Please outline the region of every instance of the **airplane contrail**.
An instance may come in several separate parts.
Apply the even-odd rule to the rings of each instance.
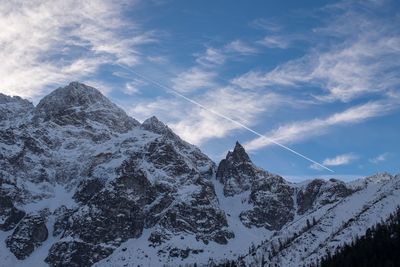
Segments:
[[[139,73],[130,68],[120,64],[115,64],[132,73],[146,81],[151,83],[191,103],[219,117],[229,121],[268,141],[288,151],[293,153],[298,156],[316,165],[333,173],[335,172],[333,170],[314,160],[308,157],[303,154],[296,151],[287,146],[280,143],[264,135],[233,119],[227,116],[209,108],[194,100],[184,95],[173,89],[162,84]]]

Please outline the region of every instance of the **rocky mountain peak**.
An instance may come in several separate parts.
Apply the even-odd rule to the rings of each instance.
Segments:
[[[224,195],[231,196],[244,191],[250,189],[251,184],[255,177],[256,177],[257,169],[251,161],[248,155],[242,145],[237,141],[234,150],[228,152],[226,158],[221,161],[218,167],[217,174],[217,178],[220,182],[224,184]]]
[[[103,95],[101,92],[94,88],[78,82],[72,82],[65,87],[57,89],[42,99],[37,106],[35,112],[35,120],[52,121],[60,125],[89,125],[91,121],[102,124],[113,130],[120,132],[125,132],[140,124],[137,121],[130,117],[120,108]]]
[[[142,126],[143,129],[160,134],[164,134],[168,129],[168,127],[155,116],[152,116],[144,121],[141,126]]]
[[[79,108],[89,108],[89,107],[97,104],[112,105],[112,104],[106,97],[101,94],[101,92],[94,88],[78,82],[71,82],[70,84],[64,87],[56,89],[51,93],[42,99],[37,106],[38,112],[44,111],[50,113],[58,112],[62,109]]]
[[[229,151],[227,155],[226,159],[232,161],[236,163],[241,163],[239,164],[246,163],[252,163],[250,158],[246,152],[243,146],[237,141],[234,148],[233,152]]]
[[[152,116],[144,121],[141,126],[142,129],[158,134],[162,135],[166,137],[171,140],[177,141],[180,143],[185,143],[186,145],[188,144],[184,141],[177,135],[165,124],[159,120],[156,116]]]

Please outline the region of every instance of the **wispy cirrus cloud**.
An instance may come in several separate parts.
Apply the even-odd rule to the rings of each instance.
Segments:
[[[382,162],[386,161],[389,156],[389,153],[385,152],[387,153],[383,153],[375,157],[370,159],[369,162],[374,164],[378,164]]]
[[[250,24],[252,27],[260,29],[265,30],[272,33],[280,32],[282,30],[283,26],[275,20],[262,18],[258,18],[258,19],[253,20]]]
[[[217,48],[213,47],[206,46],[206,50],[203,52],[194,54],[196,57],[196,63],[201,66],[207,68],[214,68],[224,64],[229,60],[237,57],[238,56],[250,56],[255,54],[259,52],[258,48],[252,44],[243,41],[239,39],[231,41],[222,46]]]
[[[135,105],[128,111],[131,115],[142,120],[155,114],[165,121],[169,122],[169,126],[184,139],[194,144],[199,145],[212,138],[222,138],[240,127],[213,114],[203,109],[196,107],[180,99],[160,98],[156,101],[143,101]],[[284,96],[273,93],[262,95],[242,91],[232,87],[226,87],[208,91],[202,95],[196,96],[195,100],[203,104],[209,108],[221,114],[224,114],[244,124],[251,126],[257,121],[257,116],[267,110],[271,114],[281,107],[292,101]]]
[[[320,135],[325,134],[331,127],[343,125],[359,123],[371,118],[385,115],[399,107],[399,102],[381,101],[374,101],[376,102],[371,102],[361,105],[352,107],[344,111],[333,114],[325,118],[320,118],[309,120],[296,122],[285,124],[270,132],[264,135],[269,138],[283,144],[289,144],[299,142]],[[244,144],[248,151],[255,151],[274,144],[264,138],[258,137]]]
[[[136,94],[140,92],[140,88],[148,84],[147,82],[142,80],[143,79],[135,78],[125,84],[125,87],[123,91],[125,94],[132,95]]]
[[[225,56],[224,52],[219,49],[208,47],[205,52],[201,54],[197,57],[196,62],[203,66],[210,67],[217,65],[220,65],[224,63],[226,59],[226,54]]]
[[[225,47],[226,51],[231,52],[237,53],[245,55],[249,55],[254,54],[258,52],[257,48],[240,40],[234,40],[226,45]]]
[[[199,67],[193,67],[188,70],[180,73],[174,78],[172,79],[173,89],[174,89],[180,92],[187,93],[195,91],[202,88],[206,88],[215,85],[214,78],[216,77],[217,73],[213,71],[209,71]]]
[[[290,44],[290,40],[289,39],[282,36],[276,35],[268,35],[261,40],[257,41],[257,43],[264,46],[268,48],[277,48],[284,49],[288,48]]]
[[[41,95],[46,86],[63,84],[71,80],[85,80],[97,71],[100,66],[111,63],[119,63],[129,65],[140,63],[139,45],[155,41],[154,34],[150,31],[144,32],[132,21],[127,22],[121,15],[125,7],[134,5],[135,1],[126,1],[114,2],[102,0],[79,1],[75,0],[57,1],[39,0],[31,1],[2,1],[0,8],[0,57],[2,61],[0,67],[1,85],[1,92],[12,95],[19,95],[23,97],[33,97]]]
[[[395,33],[399,31],[394,27],[388,26],[388,22],[377,18],[372,19],[358,10],[355,6],[328,6],[335,9],[334,18],[323,27],[313,29],[314,35],[311,41],[319,41],[331,34],[340,41],[322,45],[310,44],[312,48],[302,57],[290,60],[267,72],[252,70],[235,78],[230,81],[232,85],[245,89],[255,89],[269,87],[275,90],[282,88],[304,88],[304,86],[319,88],[319,91],[313,92],[313,98],[321,102],[339,101],[348,102],[369,93],[380,93],[385,99],[390,90],[400,84],[400,79],[396,75],[397,58],[400,58],[400,51],[397,47],[398,41]],[[233,52],[240,55],[250,55],[258,53],[258,48],[253,44],[262,45],[268,48],[289,48],[290,40],[281,34],[282,27],[278,24],[265,20],[258,20],[252,25],[270,32],[263,40],[246,43],[238,39],[230,42],[220,49],[208,47],[206,51],[198,56],[196,62],[201,66],[196,66],[180,74],[173,80],[174,88],[184,92],[191,92],[199,88],[210,89],[218,85],[213,81],[218,73],[217,67],[226,62]],[[308,138],[302,136],[314,136],[325,133],[333,126],[358,123],[373,117],[381,116],[393,110],[396,104],[383,101],[372,101],[362,105],[354,106],[342,112],[335,113],[328,117],[285,124],[267,134],[270,138],[282,143],[289,143],[302,141]],[[256,138],[245,145],[250,150],[256,150],[270,144],[262,138]],[[354,26],[346,27],[353,19],[364,26],[360,28]],[[255,91],[243,90],[243,94],[247,93],[251,94]],[[259,97],[266,90],[256,93]]]
[[[344,3],[328,7],[335,14],[324,27],[317,28],[313,31],[315,35],[312,39],[317,41],[337,39],[333,44],[317,45],[301,58],[291,60],[278,66],[272,70],[265,72],[252,70],[233,79],[232,83],[246,89],[253,88],[273,87],[284,88],[299,88],[305,85],[320,88],[320,92],[315,93],[315,98],[322,101],[338,101],[348,102],[356,98],[371,94],[381,94],[400,86],[400,79],[398,75],[400,55],[400,28],[393,26],[400,23],[400,17],[381,18],[373,16],[371,12],[372,7],[367,3],[348,1],[352,4]],[[272,37],[267,37],[267,45],[279,45]]]

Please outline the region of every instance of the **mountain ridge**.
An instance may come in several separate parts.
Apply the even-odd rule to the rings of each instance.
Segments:
[[[378,174],[349,184],[338,180],[312,180],[299,184],[287,182],[283,177],[268,172],[254,165],[244,148],[237,141],[233,150],[217,165],[196,147],[184,141],[156,117],[152,117],[141,123],[130,117],[96,89],[77,82],[73,82],[65,87],[57,89],[42,99],[36,107],[27,100],[0,95],[0,114],[18,114],[0,116],[0,244],[0,249],[5,252],[0,258],[0,266],[22,266],[31,264],[34,260],[52,266],[122,266],[129,262],[154,266],[188,264],[212,265],[230,259],[256,267],[262,257],[274,250],[279,238],[291,240],[287,245],[286,258],[281,255],[267,255],[270,262],[287,266],[298,266],[299,260],[310,263],[327,251],[330,240],[312,241],[317,247],[314,254],[303,259],[295,255],[300,246],[292,242],[301,236],[310,242],[304,227],[319,227],[327,231],[337,231],[348,218],[327,223],[335,211],[340,215],[340,208],[349,205],[349,214],[356,216],[366,215],[362,210],[366,204],[371,211],[386,207],[381,216],[393,209],[393,203],[399,203],[396,193],[400,190],[400,176],[392,176],[386,173]],[[253,251],[255,257],[243,256],[255,244],[263,244]],[[359,222],[363,229],[378,217]],[[345,204],[352,199],[357,199],[357,205]],[[272,240],[273,247],[265,245],[265,240]],[[393,202],[382,204],[385,198],[391,198]],[[363,194],[369,198],[358,199]],[[291,241],[294,232],[298,236]]]

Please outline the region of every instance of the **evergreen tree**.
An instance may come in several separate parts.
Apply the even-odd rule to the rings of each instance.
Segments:
[[[400,266],[400,209],[399,209],[388,218],[387,222],[378,223],[375,227],[368,228],[364,236],[355,238],[351,243],[340,248],[332,256],[328,253],[326,257],[321,260],[320,267],[327,267],[341,266],[345,267],[356,266],[371,267],[380,266],[384,267],[395,266]]]

